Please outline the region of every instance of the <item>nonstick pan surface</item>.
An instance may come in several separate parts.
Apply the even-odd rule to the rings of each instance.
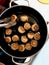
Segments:
[[[3,19],[7,17],[9,17],[13,14],[16,14],[18,17],[18,15],[25,14],[30,16],[34,18],[39,26],[39,30],[41,35],[41,38],[38,42],[38,46],[35,48],[33,48],[29,51],[25,50],[24,52],[14,51],[11,49],[10,48],[6,42],[5,42],[3,37],[4,35],[5,28],[0,28],[0,46],[9,54],[16,57],[28,57],[36,53],[42,48],[45,43],[47,36],[47,27],[45,22],[43,18],[40,13],[39,13],[34,9],[30,7],[26,6],[15,6],[11,8],[9,8],[2,13],[1,15],[1,19]],[[12,27],[10,28],[13,29],[14,29],[18,26],[16,25]]]

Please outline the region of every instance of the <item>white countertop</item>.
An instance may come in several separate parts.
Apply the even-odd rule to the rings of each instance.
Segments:
[[[34,65],[49,65],[49,40],[48,40],[40,52],[37,56],[33,63],[31,64]]]
[[[39,54],[38,54],[36,58],[32,64],[33,65],[49,65],[49,40],[47,40],[44,46],[41,50]],[[44,4],[41,3],[36,0],[29,0],[30,7],[32,7],[41,13],[45,20],[45,21],[49,21],[49,3],[48,5]],[[20,0],[18,1],[14,1],[20,5],[27,5],[27,2],[23,1],[25,0],[21,0],[21,1],[20,3]]]

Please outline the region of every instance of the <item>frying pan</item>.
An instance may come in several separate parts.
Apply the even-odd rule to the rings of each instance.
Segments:
[[[34,17],[34,18],[37,22],[39,26],[39,30],[41,34],[41,38],[38,43],[39,43],[37,47],[35,48],[31,48],[33,49],[29,51],[19,52],[18,51],[16,52],[11,50],[7,44],[5,42],[3,38],[3,33],[5,29],[4,27],[0,28],[0,46],[3,51],[10,56],[16,58],[26,58],[31,56],[35,54],[42,48],[46,41],[48,32],[47,31],[47,26],[44,19],[40,13],[34,9],[28,6],[24,6],[20,5],[22,6],[12,6],[12,7],[7,9],[1,13],[0,18],[1,19],[3,19],[7,17],[10,17],[13,13],[18,15],[21,14],[26,14],[32,16],[30,17]]]

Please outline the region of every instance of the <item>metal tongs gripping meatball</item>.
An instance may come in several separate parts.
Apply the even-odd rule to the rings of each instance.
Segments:
[[[16,25],[16,22],[17,16],[13,14],[11,17],[8,17],[4,19],[0,20],[0,27],[6,27],[6,28]]]

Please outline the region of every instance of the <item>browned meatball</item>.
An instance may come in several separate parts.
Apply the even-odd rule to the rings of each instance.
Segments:
[[[31,43],[32,48],[33,47],[37,47],[38,43],[36,40],[32,40]]]
[[[12,38],[13,41],[18,41],[19,39],[18,35],[13,35]]]
[[[11,46],[12,51],[13,50],[17,50],[19,47],[18,43],[12,43]]]
[[[8,43],[12,42],[11,41],[11,37],[7,36],[9,37],[5,37],[5,41]]]
[[[25,50],[25,46],[22,44],[20,45],[19,46],[19,51],[22,52]]]
[[[16,21],[17,17],[14,13],[11,17],[11,21]]]
[[[25,35],[21,37],[21,41],[24,43],[25,43],[29,40],[28,39]]]
[[[22,15],[21,17],[20,15],[20,19],[23,23],[24,22],[28,21],[28,16],[26,15]]]
[[[0,65],[6,65],[4,63],[0,62]]]
[[[26,47],[25,45],[26,50],[31,50],[32,48],[32,47],[30,43],[26,43]]]
[[[36,23],[34,24],[33,24],[31,28],[32,28],[33,31],[38,31],[39,29],[39,27],[37,23]]]
[[[19,26],[18,29],[19,32],[21,33],[25,33],[25,28],[24,30],[23,26]]]
[[[28,30],[32,27],[31,26],[29,23],[25,23],[24,26],[25,29]]]
[[[11,29],[6,29],[5,33],[7,34],[5,35],[9,35],[13,32],[12,31]]]
[[[29,32],[27,35],[29,39],[32,39],[34,37],[34,33],[33,32]]]
[[[41,37],[40,32],[38,32],[34,34],[34,39],[36,40],[40,40]]]

